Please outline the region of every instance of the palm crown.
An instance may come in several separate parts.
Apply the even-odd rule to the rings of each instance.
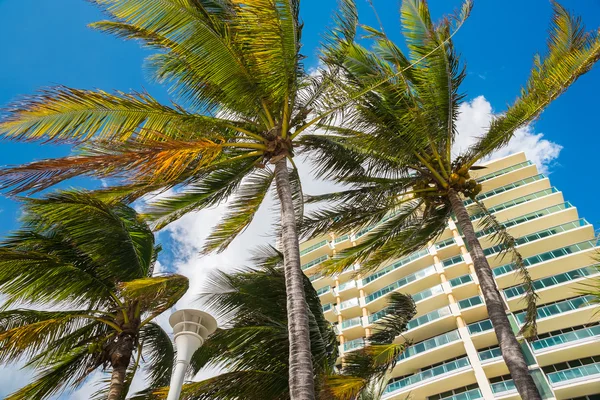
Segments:
[[[154,244],[154,235],[133,209],[119,203],[103,203],[86,193],[72,191],[53,194],[38,200],[27,200],[24,206],[23,227],[0,243],[0,288],[4,301],[4,310],[0,312],[0,361],[9,363],[22,361],[40,372],[34,381],[8,397],[12,399],[43,399],[60,392],[78,387],[98,368],[106,366],[124,373],[118,388],[111,384],[110,393],[120,392],[113,399],[124,397],[138,367],[141,354],[145,354],[150,388],[168,384],[174,351],[168,335],[152,320],[173,305],[188,289],[188,279],[179,275],[151,275],[159,248]],[[36,308],[50,306],[56,311],[40,311]],[[35,308],[14,308],[29,305]],[[107,387],[99,391],[106,394]]]

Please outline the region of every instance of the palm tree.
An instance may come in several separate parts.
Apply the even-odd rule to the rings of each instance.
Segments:
[[[465,2],[458,16],[444,17],[439,23],[432,23],[426,0],[403,0],[401,10],[402,26],[408,49],[408,56],[387,37],[382,29],[366,28],[374,43],[370,50],[355,43],[350,45],[342,62],[330,60],[341,76],[338,88],[348,98],[377,82],[386,82],[353,102],[345,109],[343,123],[330,123],[325,134],[306,135],[301,142],[311,154],[319,173],[348,186],[347,190],[310,198],[314,202],[329,202],[329,206],[308,216],[301,226],[308,236],[359,229],[379,223],[365,242],[338,254],[326,267],[331,271],[338,271],[357,261],[362,261],[363,272],[376,268],[387,260],[411,253],[442,233],[449,217],[454,214],[470,251],[490,318],[493,324],[504,359],[522,398],[540,399],[509,321],[492,273],[463,202],[464,197],[477,201],[481,186],[468,174],[479,162],[509,142],[516,130],[535,120],[546,107],[582,75],[591,69],[600,56],[600,38],[598,32],[587,32],[578,17],[571,16],[563,7],[555,3],[547,50],[543,55],[536,55],[531,75],[516,101],[503,113],[493,119],[485,134],[468,150],[453,158],[452,150],[457,132],[456,122],[463,97],[459,87],[467,73],[451,41],[457,25],[469,15],[472,5],[470,0]],[[527,282],[528,274],[515,247],[515,240],[488,214],[487,222],[496,229],[496,234]],[[532,285],[528,284],[529,316],[528,333],[534,332],[535,296]]]
[[[27,199],[24,206],[23,226],[0,243],[0,292],[3,302],[0,318],[0,362],[7,363],[26,361],[26,365],[40,371],[33,381],[6,399],[46,399],[57,393],[80,386],[90,374],[102,367],[113,369],[109,385],[101,390],[109,400],[123,400],[144,353],[150,388],[163,386],[169,382],[174,353],[170,338],[154,319],[177,302],[188,288],[188,279],[179,275],[152,275],[159,247],[155,245],[153,233],[132,208],[116,202],[103,203],[85,192],[70,191],[47,195],[39,200]]]
[[[150,192],[174,189],[176,193],[151,205],[147,211],[158,229],[186,214],[230,200],[228,212],[206,241],[204,252],[223,251],[233,239],[249,225],[271,187],[275,185],[281,208],[281,243],[286,262],[287,305],[290,341],[290,390],[292,399],[314,399],[309,332],[309,317],[303,292],[296,218],[301,211],[302,199],[297,170],[290,169],[298,135],[327,115],[321,114],[307,122],[307,116],[332,101],[325,94],[332,81],[324,75],[315,77],[305,71],[300,53],[302,24],[299,18],[299,0],[93,0],[111,20],[94,23],[92,27],[124,39],[137,40],[145,46],[160,51],[148,58],[148,69],[157,81],[166,85],[178,104],[162,105],[147,93],[111,93],[62,87],[51,88],[17,102],[9,109],[0,125],[0,133],[5,139],[73,144],[79,155],[33,163],[0,171],[0,185],[11,194],[40,191],[66,179],[83,175],[107,178],[117,185],[106,193],[130,201]],[[325,40],[324,53],[342,54],[341,42],[351,42],[357,19],[352,0],[340,0],[340,11],[336,17],[336,26]]]
[[[286,294],[282,255],[271,248],[263,248],[255,255],[253,269],[226,273],[220,272],[211,276],[202,297],[221,321],[226,321],[222,328],[216,331],[194,355],[191,362],[190,376],[194,377],[203,367],[218,367],[225,371],[217,376],[200,381],[184,384],[181,399],[230,399],[267,400],[289,399],[287,314],[284,307]],[[303,283],[309,310],[312,360],[316,378],[317,399],[355,399],[383,377],[406,346],[392,343],[397,334],[406,329],[406,324],[415,315],[415,306],[410,296],[398,294],[392,299],[390,315],[382,321],[378,331],[370,339],[370,346],[346,355],[343,369],[335,368],[338,357],[338,344],[331,324],[324,318],[319,298],[309,279],[305,277]],[[155,390],[147,390],[133,397],[135,399],[161,399],[167,397],[168,387]]]

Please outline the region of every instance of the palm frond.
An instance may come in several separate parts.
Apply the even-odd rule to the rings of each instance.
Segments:
[[[147,388],[152,389],[156,389],[160,387],[169,385],[175,358],[175,352],[172,341],[168,334],[156,323],[151,322],[140,328],[140,341],[143,345],[144,369],[147,375]]]
[[[175,304],[185,293],[189,286],[189,281],[185,276],[174,274],[158,276],[147,277],[120,283],[120,296],[131,301],[138,302],[142,311],[150,312],[152,318],[157,316]]]
[[[535,290],[534,283],[521,255],[517,248],[517,243],[514,237],[509,233],[504,225],[498,222],[497,218],[488,210],[482,202],[475,200],[477,208],[472,211],[475,213],[483,213],[484,215],[479,222],[483,229],[492,231],[490,238],[502,246],[500,256],[503,257],[510,255],[511,261],[523,282],[524,296],[526,305],[525,320],[520,332],[523,335],[527,338],[535,337],[537,334],[537,327],[536,323],[537,315],[537,308],[536,303],[539,297]]]
[[[273,171],[268,169],[263,169],[250,174],[241,184],[234,198],[229,205],[225,216],[213,230],[207,238],[201,253],[207,254],[214,251],[221,252],[225,250],[228,246],[252,221],[256,213],[260,207],[272,184],[274,177]]]

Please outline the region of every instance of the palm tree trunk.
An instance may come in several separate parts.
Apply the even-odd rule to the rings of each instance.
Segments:
[[[126,382],[126,373],[133,353],[134,345],[134,338],[128,334],[123,334],[118,337],[117,342],[114,342],[109,350],[112,372],[108,396],[106,400],[121,400],[127,394],[124,393]]]
[[[108,395],[107,400],[122,400],[122,394],[125,384],[127,366],[122,367],[113,368],[111,378],[109,391]]]
[[[504,302],[496,285],[493,273],[487,261],[480,243],[477,238],[472,223],[462,200],[453,189],[449,189],[450,202],[468,246],[486,305],[489,317],[493,325],[504,360],[508,368],[518,392],[524,400],[541,400],[541,396],[529,371],[523,353],[509,322]]]
[[[310,342],[308,307],[306,302],[303,281],[303,274],[300,263],[299,241],[296,224],[295,213],[286,157],[276,163],[275,168],[275,176],[277,192],[281,206],[281,244],[283,249],[284,259],[285,279],[287,298],[287,310],[289,341],[289,387],[291,400],[315,400],[314,381]]]

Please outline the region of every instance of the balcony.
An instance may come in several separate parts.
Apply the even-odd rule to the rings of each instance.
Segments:
[[[505,396],[509,394],[516,393],[516,388],[512,379],[510,380],[503,381],[490,384],[490,386],[494,397],[498,397]]]
[[[577,213],[573,206],[568,201],[560,204],[555,205],[534,211],[500,223],[505,228],[510,228],[529,222],[536,220],[548,215],[553,214],[570,209],[572,209],[572,212],[566,214],[559,220],[557,216],[553,217],[552,222],[557,225],[557,222],[564,223],[570,222],[577,218]],[[479,238],[495,233],[496,229],[492,227],[492,228],[483,229],[476,232],[476,236]],[[518,236],[526,234],[526,233],[522,231],[526,230],[522,228],[518,230],[511,230],[511,234],[514,236]],[[536,226],[538,230],[542,228],[543,221],[541,221]],[[483,242],[492,242],[492,238],[486,238]],[[530,232],[533,229],[529,228]]]
[[[560,192],[554,187],[550,187],[552,188],[545,189],[513,199],[503,203],[497,205],[493,207],[489,207],[488,211],[493,214],[496,214],[519,205],[539,199]],[[480,212],[469,215],[472,222],[479,219],[486,215],[484,212]]]
[[[329,257],[328,255],[324,255],[322,256],[317,258],[302,265],[301,264],[301,269],[304,271],[308,270],[313,267],[318,265],[327,260]]]
[[[572,326],[583,325],[599,319],[600,314],[594,312],[593,296],[582,296],[538,307],[537,310],[537,328],[539,333],[544,333]],[[514,315],[518,322],[523,325],[525,319],[525,311]],[[562,318],[567,315],[567,318]]]
[[[334,294],[345,299],[345,298],[357,296],[357,294],[358,294],[356,290],[350,290],[352,289],[356,289],[357,287],[357,283],[354,279],[350,279],[352,280],[349,280],[339,284],[334,290]]]
[[[477,285],[473,284],[476,282],[472,274],[465,274],[453,279],[449,280],[449,283],[452,288],[453,293],[456,297],[461,298],[465,298],[474,296],[478,294],[478,290]]]
[[[533,281],[533,286],[539,297],[538,303],[542,304],[554,302],[560,300],[577,295],[578,290],[573,284],[589,278],[600,275],[599,264],[596,264]],[[525,289],[524,285],[519,285],[503,290],[505,297],[508,301],[511,310],[516,310],[524,308],[525,304],[522,297],[525,293]]]
[[[329,252],[331,248],[330,249],[329,241],[325,239],[318,242],[305,248],[300,251],[300,256],[302,257],[308,254],[314,252],[319,254],[314,254],[318,257],[322,256],[324,252],[327,253]]]
[[[476,400],[483,399],[483,395],[481,393],[480,389],[476,388],[478,389],[473,389],[466,392],[465,392],[448,397],[441,398],[440,400]]]
[[[338,325],[341,330],[341,332],[344,336],[349,337],[364,336],[364,329],[362,325],[362,317],[359,316],[354,318],[348,319],[343,320],[341,324]]]
[[[476,322],[467,325],[467,328],[471,336],[471,338],[476,348],[488,347],[492,345],[497,344],[497,340],[494,332],[492,323],[490,319],[487,319]]]
[[[482,297],[478,295],[472,297],[461,300],[457,303],[463,317],[466,322],[473,321],[481,320],[487,316],[487,310],[484,304],[484,301]]]
[[[555,372],[548,373],[547,377],[555,392],[557,399],[564,399],[586,395],[597,394],[600,386],[600,363],[596,363],[584,365],[577,367]]]
[[[461,254],[441,260],[441,263],[445,271],[447,277],[452,279],[469,273],[469,270],[465,261],[465,257]]]
[[[365,342],[363,338],[359,338],[357,339],[356,339],[344,342],[344,344],[340,346],[342,351],[342,352],[346,352],[356,350],[364,347],[365,346]]]
[[[549,275],[553,275],[564,272],[564,268],[565,262],[574,267],[582,267],[588,265],[592,259],[591,257],[597,248],[599,241],[595,240],[589,240],[578,243],[524,258],[524,264],[528,269],[533,279],[539,279]],[[515,267],[513,263],[509,263],[492,269],[499,287],[503,288],[520,284],[520,277],[515,273]],[[564,258],[569,256],[568,261]]]
[[[336,308],[336,313],[343,316],[345,318],[353,318],[361,315],[362,313],[359,300],[357,297],[341,302]]]
[[[502,169],[475,179],[479,183],[481,183],[497,177],[528,166],[532,165],[531,161],[527,160],[527,161],[522,162]]]
[[[455,237],[451,237],[434,244],[433,248],[434,247],[438,257],[441,258],[445,258],[451,255],[456,251],[456,246],[457,242]]]
[[[492,207],[496,205],[506,201],[508,199],[504,196],[497,196],[499,195],[514,189],[530,184],[544,180],[548,179],[542,174],[538,174],[536,175],[522,179],[480,194],[476,197],[478,201],[484,201],[488,207]],[[486,200],[495,196],[500,197],[492,204]],[[468,199],[464,201],[465,206],[468,206],[474,203],[472,199]],[[542,186],[538,190],[544,189]]]
[[[387,301],[387,297],[382,297],[389,293],[401,289],[405,292],[417,292],[434,285],[440,281],[434,266],[429,266],[429,267],[407,276],[370,294],[365,297],[365,303],[377,309],[383,307]]]
[[[551,365],[567,361],[576,358],[583,358],[592,355],[596,355],[600,354],[600,324],[595,326],[584,328],[537,340],[531,342],[531,346],[540,365]]]
[[[424,366],[435,364],[444,360],[465,354],[465,350],[460,336],[457,330],[456,330],[413,344],[408,348],[398,357],[396,368],[399,371],[409,371],[418,369]]]
[[[386,399],[411,391],[411,395],[415,398],[422,398],[440,391],[451,389],[458,386],[465,386],[475,380],[467,357],[463,357],[423,371],[402,379],[398,380],[387,385],[384,391],[383,398]],[[436,385],[426,385],[424,383],[435,380]],[[460,374],[466,372],[470,372],[465,377]],[[450,378],[453,382],[447,382]]]
[[[456,328],[456,323],[450,307],[446,306],[412,319],[407,325],[407,331],[402,335],[414,342],[430,338]]]
[[[428,257],[430,256],[428,249],[423,249],[398,260],[382,269],[362,279],[362,287],[367,287],[371,290],[375,290],[380,289],[385,286],[389,280],[393,278],[395,271],[402,269],[400,277],[401,276],[407,275],[418,271],[426,267],[428,263],[432,264]],[[380,279],[385,276],[386,276],[386,279]]]

